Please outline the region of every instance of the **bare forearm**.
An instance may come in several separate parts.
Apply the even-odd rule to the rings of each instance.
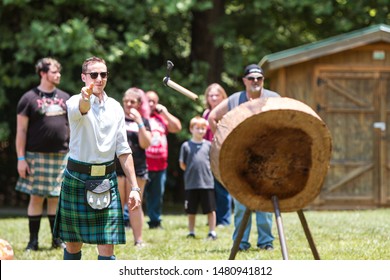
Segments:
[[[210,118],[209,116],[208,120],[210,129],[211,130],[213,134],[215,134],[217,127],[217,123],[214,118]]]
[[[217,129],[218,123],[222,118],[228,111],[228,106],[227,99],[226,99],[223,101],[216,107],[212,110],[211,111],[208,118],[209,126],[214,135],[215,134]]]
[[[119,156],[119,160],[122,168],[125,174],[126,178],[130,183],[130,186],[133,187],[138,187],[136,178],[135,173],[134,164],[132,154],[121,154],[123,155]]]
[[[23,131],[17,131],[15,142],[15,145],[18,158],[19,157],[25,156],[25,152],[26,142],[27,133]]]
[[[135,173],[133,159],[131,154],[124,154],[119,157],[119,158],[122,168],[130,185],[131,190],[129,196],[125,199],[128,201],[127,204],[129,208],[130,211],[132,211],[139,207],[141,207],[141,192],[139,187],[138,186]]]
[[[27,140],[27,135],[29,118],[25,116],[17,114],[17,125],[16,134],[15,145],[18,158],[19,157],[25,156],[25,151]]]
[[[146,129],[144,126],[139,129],[138,137],[139,143],[141,148],[145,149],[149,147],[151,143],[151,132],[146,130]]]
[[[180,120],[167,111],[162,113],[164,115],[168,122],[168,131],[171,133],[175,133],[179,132],[182,128]]]
[[[26,178],[26,177],[30,172],[30,170],[25,158],[27,138],[28,122],[28,117],[20,115],[17,115],[17,129],[15,143],[18,160],[17,168],[19,176],[22,178]]]

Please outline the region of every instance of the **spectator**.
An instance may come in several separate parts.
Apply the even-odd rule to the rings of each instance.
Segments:
[[[162,228],[161,223],[162,206],[166,180],[166,172],[168,164],[168,150],[167,133],[178,133],[181,129],[181,124],[180,120],[168,112],[167,108],[161,104],[159,104],[159,99],[158,94],[154,91],[148,91],[146,93],[151,111],[149,122],[151,127],[152,137],[151,146],[146,151],[147,162],[150,180],[145,187],[145,194],[147,213],[150,220],[148,223],[150,229],[158,228]]]
[[[65,166],[69,143],[69,127],[65,102],[70,98],[69,94],[57,88],[60,83],[61,75],[61,64],[53,58],[41,58],[36,65],[36,72],[41,80],[39,85],[23,94],[17,105],[17,116],[16,149],[18,160],[17,168],[19,176],[16,186],[16,190],[26,193],[30,196],[27,212],[29,224],[29,240],[26,250],[38,251],[39,247],[38,237],[45,199],[47,199],[47,214],[52,232],[54,224],[63,173]],[[52,236],[52,248],[64,248],[65,244],[59,239]]]
[[[120,104],[112,98],[107,96],[104,90],[108,79],[108,70],[104,60],[97,57],[92,57],[85,60],[82,66],[81,78],[85,85],[81,90],[81,94],[73,95],[67,102],[71,136],[69,157],[61,191],[55,226],[55,235],[61,237],[66,243],[66,249],[64,249],[64,260],[80,260],[82,255],[81,249],[84,243],[97,244],[98,254],[98,260],[115,260],[114,244],[125,244],[125,233],[123,221],[123,216],[115,169],[115,156],[119,157],[120,163],[130,185],[131,191],[127,201],[130,212],[141,206],[140,189],[137,184],[132,155],[127,139],[124,113]]]
[[[230,225],[231,221],[232,209],[232,199],[230,194],[218,180],[214,177],[214,185],[216,200],[216,225],[222,227]],[[208,86],[205,91],[206,110],[204,111],[202,116],[207,120],[210,113],[217,105],[227,98],[227,94],[222,86],[216,83],[213,83]],[[213,134],[209,126],[206,133],[205,138],[211,142],[213,138]]]
[[[195,224],[197,209],[200,203],[202,207],[203,214],[207,214],[208,220],[209,232],[207,238],[211,240],[218,239],[215,230],[216,225],[214,179],[211,171],[210,156],[211,141],[203,139],[208,125],[207,120],[198,116],[191,119],[190,124],[191,139],[183,143],[181,147],[179,161],[180,167],[184,172],[185,198],[184,208],[188,216],[188,227],[189,231],[188,238],[195,238]]]
[[[151,136],[150,127],[148,119],[150,114],[150,110],[144,91],[135,87],[130,88],[124,93],[122,101],[125,114],[125,124],[128,142],[132,150],[137,183],[141,190],[141,198],[144,191],[144,187],[148,179],[148,172],[146,162],[146,158],[145,149],[151,144]],[[144,245],[142,237],[142,231],[144,219],[144,214],[141,206],[135,210],[129,212],[128,218],[132,229],[134,240],[134,245],[140,247]],[[119,164],[117,165],[118,187],[120,192],[122,208],[124,208],[126,200],[130,193],[131,189],[129,182],[126,178],[125,174]],[[120,161],[117,158],[117,163]]]
[[[210,114],[208,119],[211,130],[215,133],[217,126],[219,120],[229,111],[243,103],[256,98],[281,97],[278,93],[263,88],[264,80],[264,72],[257,64],[251,64],[245,67],[244,74],[242,80],[245,86],[245,91],[237,92],[230,96],[219,104]],[[256,211],[256,221],[258,234],[257,247],[261,249],[269,250],[273,250],[273,242],[274,238],[272,234],[272,213]],[[238,234],[238,230],[243,218],[246,208],[246,207],[237,200],[233,198],[234,204],[234,223],[235,229],[233,235],[233,240],[235,240]],[[250,217],[244,233],[244,234],[239,246],[239,250],[246,250],[250,248],[249,238],[251,226],[251,219]]]

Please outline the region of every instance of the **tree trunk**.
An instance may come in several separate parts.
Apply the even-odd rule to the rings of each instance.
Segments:
[[[213,0],[213,5],[212,9],[203,11],[194,11],[193,14],[192,33],[191,54],[191,61],[198,61],[207,62],[209,66],[209,70],[207,76],[207,83],[209,84],[214,82],[221,83],[221,75],[223,68],[223,51],[222,47],[216,47],[214,43],[214,35],[212,31],[213,26],[215,26],[223,15],[225,2],[224,0]]]

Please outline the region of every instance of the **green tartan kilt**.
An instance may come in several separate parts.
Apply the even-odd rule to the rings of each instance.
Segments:
[[[55,223],[54,232],[54,236],[61,238],[64,242],[79,242],[93,244],[125,244],[126,242],[122,208],[119,193],[116,173],[114,172],[103,177],[92,177],[88,175],[72,171],[66,169],[64,174]],[[87,203],[85,197],[85,183],[83,181],[90,179],[112,178],[115,186],[111,188],[112,202],[108,208],[100,210],[93,210]]]

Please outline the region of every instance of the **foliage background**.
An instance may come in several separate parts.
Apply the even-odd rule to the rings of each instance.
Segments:
[[[34,66],[39,57],[50,56],[57,58],[63,65],[61,88],[73,94],[78,93],[82,85],[80,78],[81,65],[85,58],[95,55],[107,59],[110,75],[109,82],[106,89],[109,95],[119,100],[123,92],[132,85],[147,90],[152,89],[159,92],[161,101],[170,111],[181,119],[184,129],[177,135],[170,135],[170,157],[168,191],[182,186],[181,177],[177,162],[179,144],[188,138],[188,122],[191,117],[203,111],[203,90],[212,82],[220,82],[230,94],[242,88],[240,80],[243,68],[246,64],[259,62],[265,55],[375,24],[389,24],[390,19],[388,0],[291,0],[287,1],[279,0],[143,0],[50,0],[46,1],[24,0],[0,0],[0,127],[0,205],[24,205],[26,200],[24,196],[13,191],[17,177],[15,149],[16,105],[22,94],[37,84],[39,80],[34,72]],[[166,73],[166,62],[169,58],[175,65],[170,78],[202,96],[198,102],[193,102],[163,85],[162,80]],[[180,199],[176,190],[172,196],[173,201]]]

